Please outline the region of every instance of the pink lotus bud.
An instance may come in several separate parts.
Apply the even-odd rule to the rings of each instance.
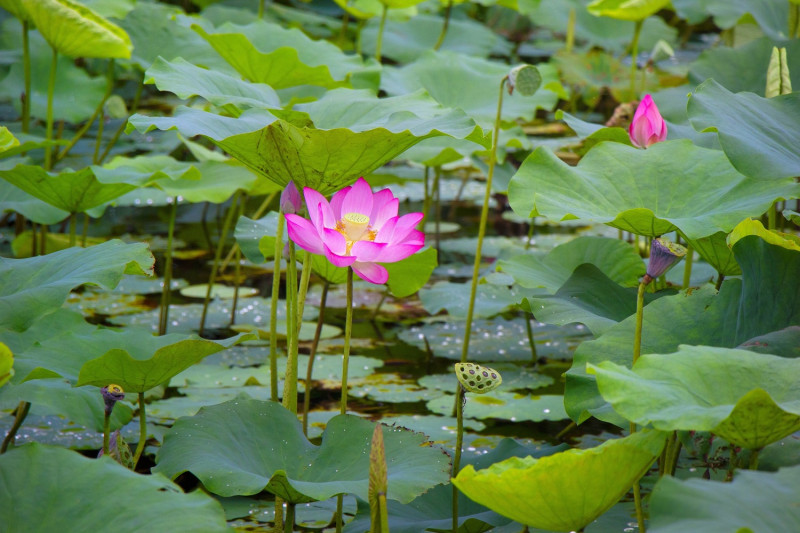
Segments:
[[[291,180],[281,193],[280,206],[281,211],[285,214],[296,214],[300,212],[302,208],[302,206],[300,194],[296,186]]]
[[[646,148],[651,145],[665,140],[667,135],[667,126],[659,112],[657,107],[650,95],[645,95],[636,110],[633,118],[628,130],[631,142],[635,146],[641,148]]]

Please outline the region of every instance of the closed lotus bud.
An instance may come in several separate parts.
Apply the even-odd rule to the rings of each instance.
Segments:
[[[124,399],[124,390],[118,385],[114,384],[110,384],[100,389],[105,402],[105,411],[106,415],[110,415],[116,402]]]
[[[687,249],[680,245],[672,242],[664,238],[657,238],[652,240],[650,252],[650,256],[646,274],[642,280],[646,285],[654,279],[663,275],[686,255]]]
[[[665,140],[667,135],[667,126],[650,95],[646,95],[638,105],[631,123],[628,129],[630,139],[633,145],[640,148],[646,148],[651,145]]]
[[[302,203],[300,194],[296,186],[291,180],[281,193],[280,202],[280,209],[283,214],[299,214],[302,208]]]

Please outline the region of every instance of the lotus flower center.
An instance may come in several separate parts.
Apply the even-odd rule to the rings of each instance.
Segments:
[[[348,242],[353,242],[361,240],[363,236],[369,232],[369,217],[360,213],[349,213],[344,215],[340,223],[341,228],[337,227],[337,228],[345,237]]]

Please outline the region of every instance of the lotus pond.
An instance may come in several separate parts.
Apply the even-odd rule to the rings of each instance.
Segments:
[[[318,531],[355,533],[482,532],[800,532],[800,91],[800,3],[796,0],[336,0],[290,1],[0,0],[0,532]]]

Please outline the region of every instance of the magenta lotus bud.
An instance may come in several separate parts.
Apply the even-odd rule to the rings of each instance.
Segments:
[[[339,190],[329,201],[317,191],[306,187],[304,193],[309,219],[292,214],[286,214],[287,230],[289,237],[297,246],[311,253],[325,256],[329,262],[338,267],[351,267],[360,278],[374,284],[384,284],[388,279],[388,271],[380,264],[397,262],[415,253],[424,246],[424,234],[415,228],[423,218],[423,213],[414,213],[398,216],[399,201],[390,190],[386,189],[373,193],[367,181],[360,177],[353,185]]]
[[[109,384],[109,385],[101,388],[101,392],[105,403],[105,411],[106,415],[110,415],[116,402],[124,399],[124,391],[119,385],[113,384]]]
[[[628,130],[631,142],[635,146],[641,148],[646,148],[651,145],[665,140],[667,135],[667,126],[650,95],[645,95],[636,110],[633,118]]]
[[[642,281],[646,284],[663,275],[686,255],[687,249],[680,245],[672,242],[664,238],[657,238],[652,240],[649,261],[646,273]]]
[[[302,204],[300,194],[296,186],[291,180],[281,193],[280,202],[280,210],[285,214],[296,214],[300,212],[302,208]]]

